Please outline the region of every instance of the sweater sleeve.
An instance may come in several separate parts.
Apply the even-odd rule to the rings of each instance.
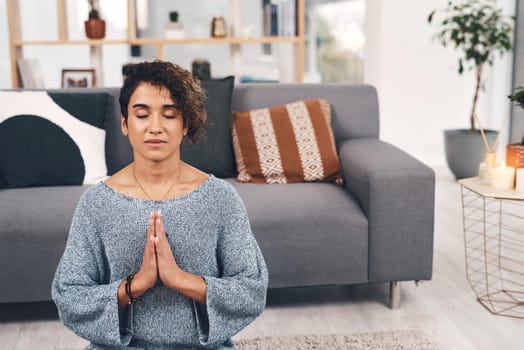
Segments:
[[[215,346],[223,343],[250,323],[264,311],[268,281],[268,273],[262,253],[252,233],[246,209],[238,194],[232,187],[228,196],[223,216],[223,229],[218,239],[217,258],[220,276],[204,276],[207,286],[206,305],[194,302],[201,346]]]
[[[132,334],[125,319],[130,319],[132,315],[132,307],[118,310],[117,292],[121,279],[110,283],[101,244],[96,244],[96,238],[97,228],[90,215],[90,205],[84,193],[74,214],[66,247],[56,271],[52,285],[52,297],[57,307],[61,319],[67,327],[80,336],[96,344],[118,346],[126,345],[130,342]]]

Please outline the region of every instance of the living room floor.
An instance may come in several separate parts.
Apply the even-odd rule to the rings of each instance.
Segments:
[[[235,336],[236,340],[264,336],[341,333],[346,334],[398,330],[419,330],[425,333],[437,343],[440,349],[482,350],[493,349],[515,350],[522,349],[524,342],[524,320],[493,315],[478,302],[466,279],[460,187],[447,168],[437,168],[434,267],[432,280],[421,282],[418,286],[411,282],[404,282],[401,286],[401,309],[395,310],[388,309],[389,284],[283,289],[269,291],[266,311],[261,316],[245,329]],[[58,319],[52,303],[34,303],[30,304],[0,304],[0,347],[5,350],[38,349],[83,349],[88,343],[67,330]]]

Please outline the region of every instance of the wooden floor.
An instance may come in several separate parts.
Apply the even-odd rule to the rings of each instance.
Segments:
[[[434,269],[433,279],[417,286],[411,282],[402,283],[402,300],[400,310],[392,310],[387,307],[389,287],[387,284],[345,287],[300,288],[269,291],[267,307],[263,315],[237,335],[235,339],[278,335],[318,334],[370,332],[392,330],[421,330],[435,340],[443,350],[452,349],[468,350],[489,349],[513,350],[524,349],[524,320],[493,315],[477,302],[465,276],[464,247],[462,228],[462,217],[459,186],[446,169],[437,169]],[[0,304],[0,348],[5,350],[24,349],[82,349],[88,343],[73,334],[61,324],[51,303],[32,304]]]

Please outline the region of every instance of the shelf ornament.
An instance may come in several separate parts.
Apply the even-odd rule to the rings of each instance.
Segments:
[[[85,26],[85,30],[86,36],[90,39],[101,39],[105,37],[105,20],[101,19],[100,15],[99,6],[99,0],[88,0],[89,6],[89,13],[88,20],[84,21]]]

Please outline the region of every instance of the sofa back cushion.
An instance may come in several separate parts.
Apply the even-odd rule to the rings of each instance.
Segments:
[[[0,188],[92,184],[106,177],[107,173],[104,148],[105,138],[105,127],[110,96],[104,93],[95,93],[80,95],[74,92],[18,91],[0,91],[0,103],[3,107],[0,113],[0,138],[2,147],[0,147]]]
[[[194,144],[190,144],[186,139],[182,142],[180,151],[182,160],[195,167],[205,172],[213,174],[218,177],[225,178],[236,176],[236,168],[231,136],[232,123],[231,110],[231,101],[234,83],[234,77],[230,76],[222,79],[205,80],[200,83],[206,94],[205,106],[207,114],[207,127],[203,139]]]
[[[332,128],[337,145],[344,139],[369,137],[378,138],[378,103],[376,91],[373,87],[366,85],[332,84],[316,84],[251,83],[247,84],[238,84],[234,86],[231,103],[231,110],[243,111],[292,102],[303,99],[325,98],[330,101],[331,106]],[[126,137],[122,136],[120,124],[120,109],[118,104],[119,88],[115,88],[70,89],[66,90],[77,93],[109,93],[112,97],[109,103],[109,117],[106,122],[106,162],[109,175],[113,174],[132,161],[132,150]],[[227,177],[236,177],[236,170],[234,152],[221,152],[224,159],[221,164],[226,164],[229,173]],[[222,84],[204,81],[203,85],[210,97],[212,90],[220,88]],[[218,160],[211,157],[205,157],[208,167],[220,167]],[[195,150],[190,153],[192,162],[199,162],[201,153]],[[227,132],[230,139],[232,137],[230,128]],[[56,89],[49,92],[59,92],[64,90]],[[212,108],[212,104],[207,103],[206,107]],[[232,175],[231,168],[235,169]]]
[[[379,138],[379,113],[377,92],[373,86],[361,84],[330,84],[322,83],[314,84],[292,83],[248,83],[246,84],[237,84],[234,90],[231,108],[236,111],[244,111],[289,103],[297,100],[323,98],[328,100],[331,106],[332,128],[337,146],[344,140],[358,138]]]

